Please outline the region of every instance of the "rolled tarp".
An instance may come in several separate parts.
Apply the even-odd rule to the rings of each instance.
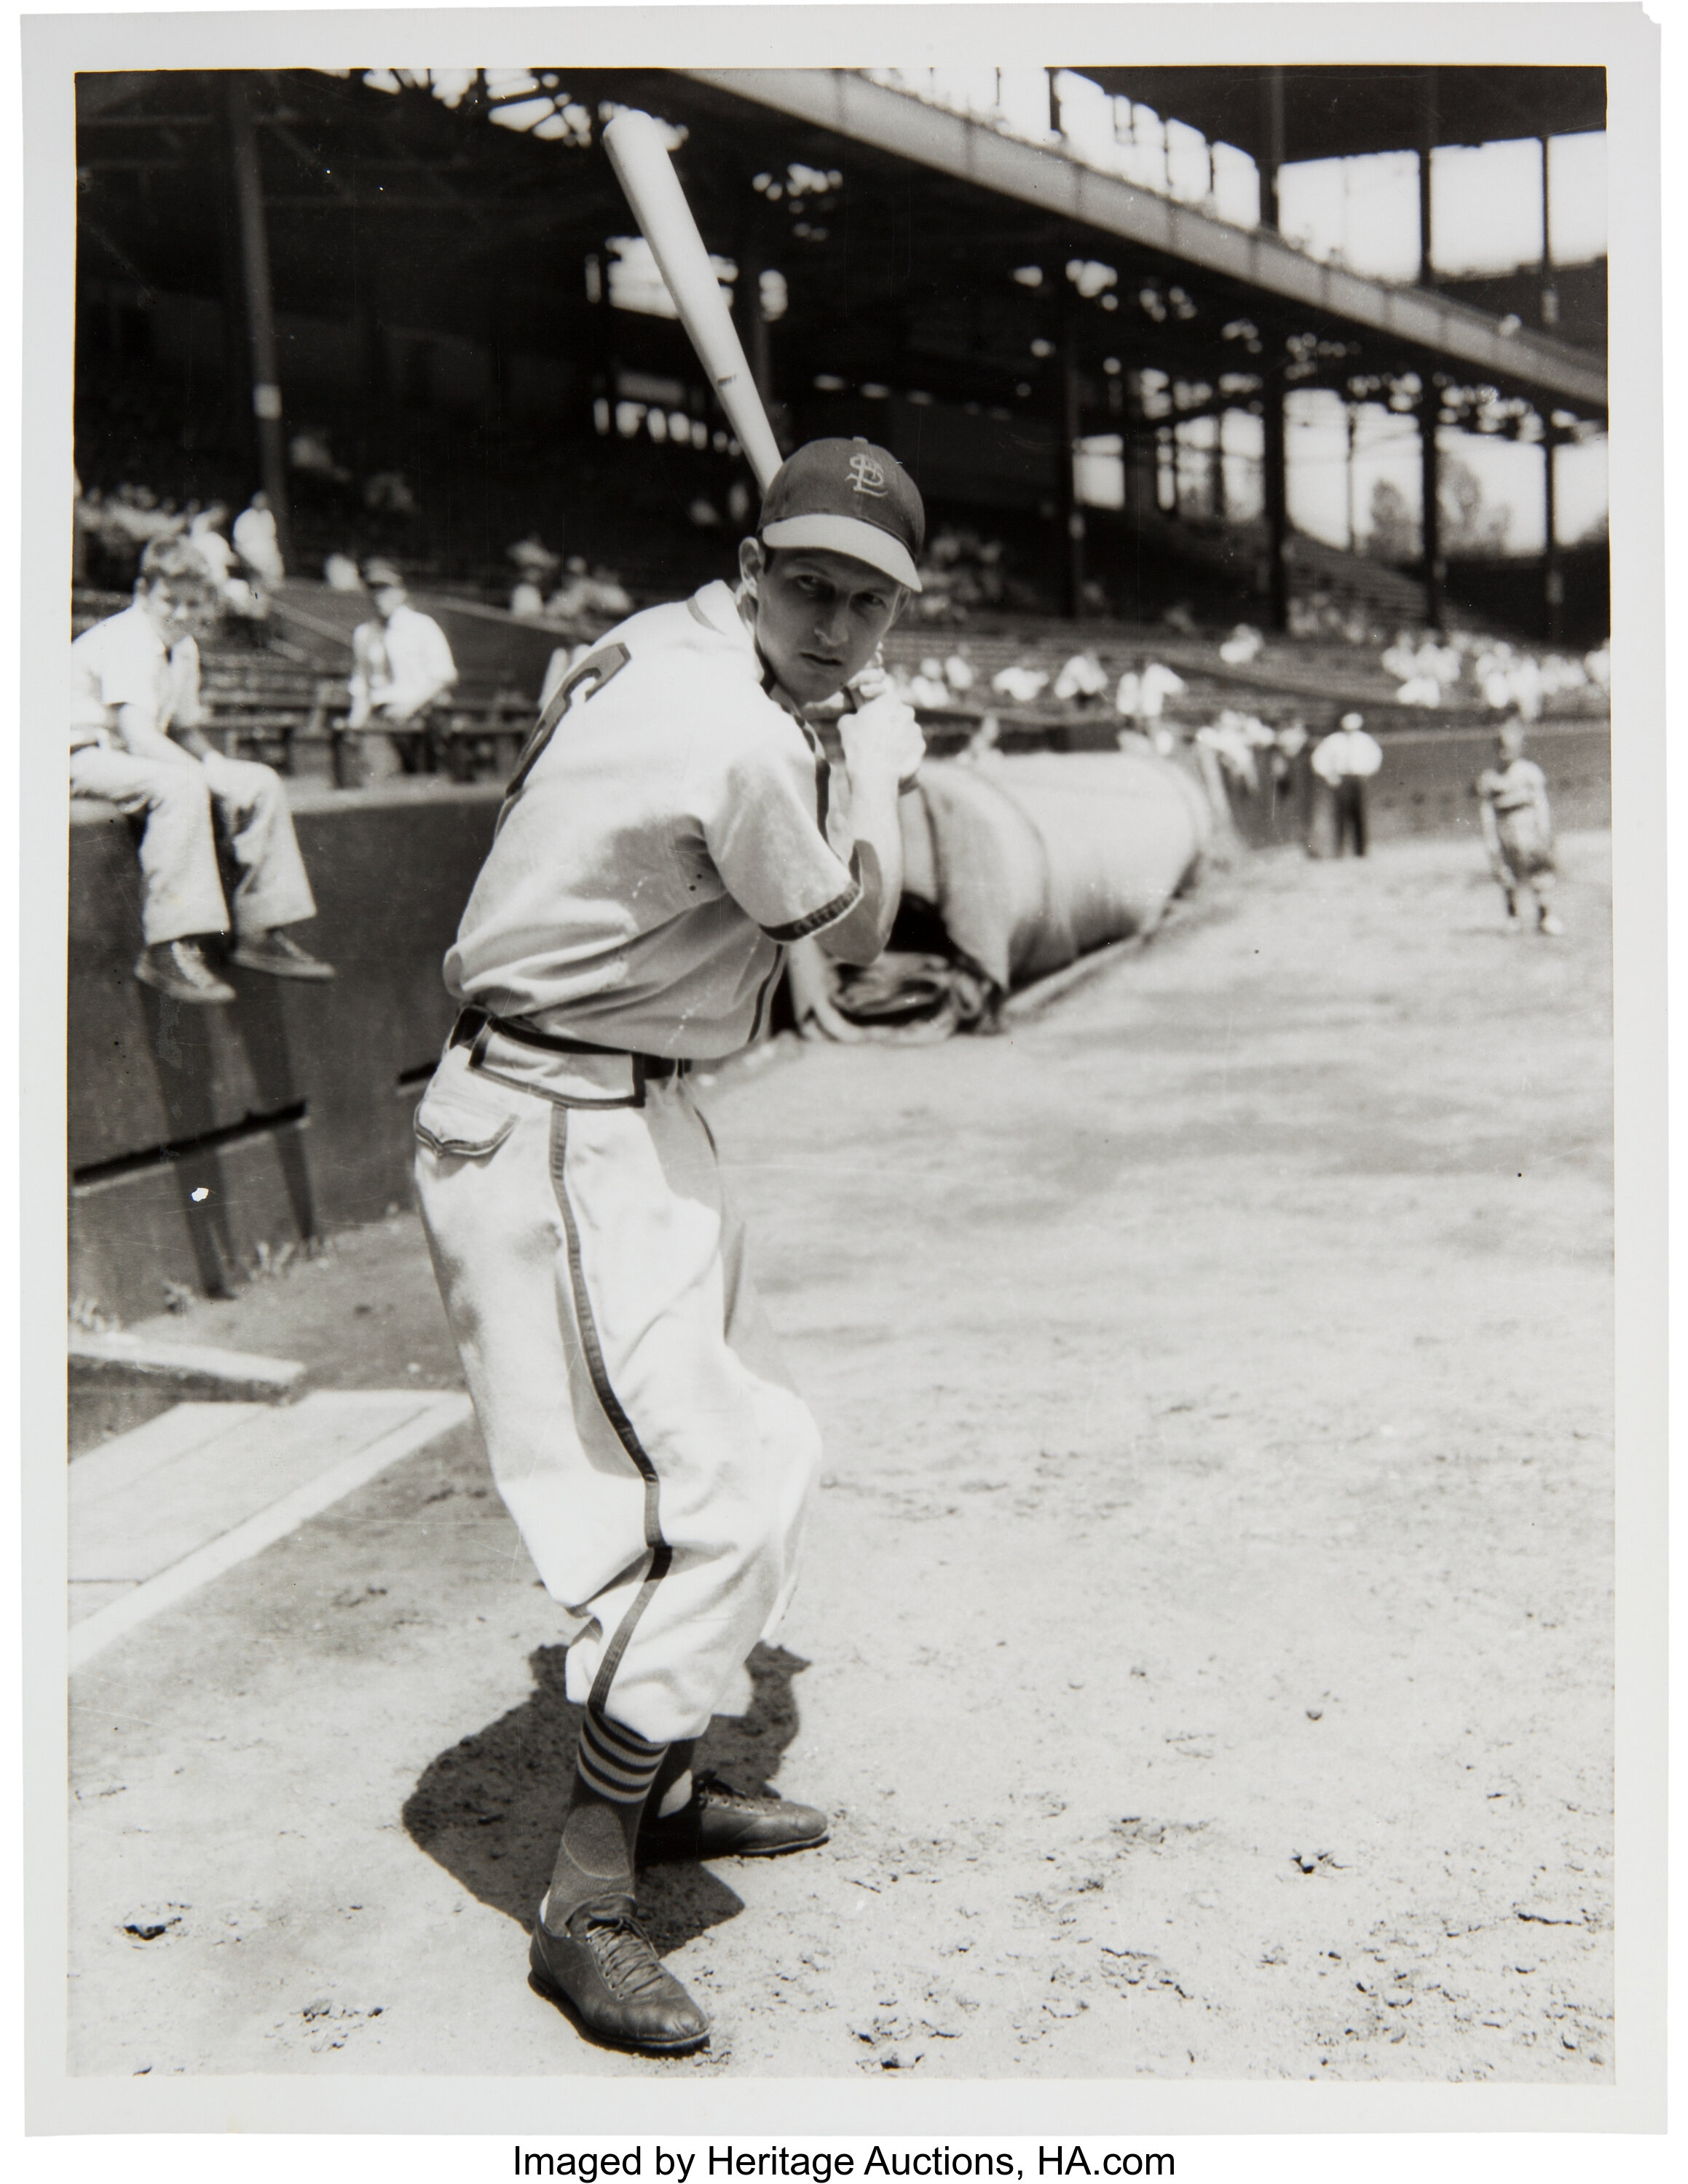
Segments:
[[[929,760],[901,806],[905,863],[903,924],[920,927],[926,945],[905,959],[909,1007],[895,1006],[899,962],[890,955],[866,977],[825,962],[817,949],[794,958],[791,990],[799,1019],[826,1035],[847,1037],[880,1028],[912,1037],[920,1025],[987,1026],[1008,994],[1106,944],[1153,929],[1172,898],[1192,882],[1213,835],[1213,813],[1202,783],[1192,772],[1134,736],[1117,752],[992,754],[979,761]],[[964,984],[947,1009],[927,1006],[947,961]],[[852,1017],[852,986],[859,987],[863,1007]]]

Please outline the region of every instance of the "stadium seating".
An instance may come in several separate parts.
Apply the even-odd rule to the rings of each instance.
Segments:
[[[1400,682],[1380,666],[1378,648],[1329,636],[1268,638],[1246,665],[1221,660],[1221,632],[1093,619],[1078,622],[1030,615],[979,614],[960,629],[900,625],[886,643],[886,663],[907,678],[959,652],[972,670],[972,688],[916,706],[935,755],[987,745],[1007,750],[1112,749],[1122,723],[1113,699],[1120,677],[1155,661],[1174,669],[1186,687],[1165,699],[1162,722],[1187,733],[1213,722],[1227,709],[1250,713],[1276,728],[1299,719],[1316,735],[1353,707],[1380,733],[1484,730],[1495,717],[1467,675],[1435,709],[1400,703]],[[345,665],[349,624],[366,610],[360,600],[291,582],[277,607],[282,622],[261,645],[215,639],[202,646],[202,686],[213,738],[231,755],[260,758],[285,774],[324,785],[348,779]],[[494,608],[439,597],[425,604],[450,618],[464,677],[410,757],[414,768],[463,781],[506,778],[531,724],[542,661],[568,634],[521,625]],[[1057,701],[1052,692],[1064,666],[1078,652],[1098,661],[1107,687],[1094,698]],[[1548,698],[1544,716],[1573,722],[1605,719],[1605,694],[1593,686]],[[1044,688],[1031,702],[1016,702],[991,687],[1000,671],[1018,666],[1044,675]],[[72,628],[78,631],[126,603],[120,593],[82,590],[75,598]]]
[[[326,784],[344,783],[349,738],[357,733],[344,727],[350,700],[345,678],[267,655],[214,654],[204,658],[201,693],[210,716],[206,731],[230,755],[260,759],[284,774]],[[414,744],[412,771],[444,772],[457,781],[506,777],[534,722],[534,703],[525,694],[500,684],[465,683],[439,709],[427,727],[407,731],[376,730]]]

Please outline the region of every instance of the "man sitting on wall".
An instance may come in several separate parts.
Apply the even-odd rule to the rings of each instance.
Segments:
[[[457,671],[445,634],[437,622],[410,604],[403,575],[388,561],[374,560],[363,571],[379,620],[361,624],[353,633],[354,666],[349,684],[351,704],[345,725],[351,732],[349,760],[343,772],[344,785],[356,788],[388,778],[404,770],[405,760],[393,736],[367,726],[372,721],[399,729],[425,729],[430,709],[456,685]]]
[[[335,974],[280,928],[316,915],[280,778],[268,766],[224,756],[200,733],[199,660],[193,628],[207,625],[216,611],[210,569],[186,541],[156,540],[143,553],[133,604],[85,632],[71,646],[70,783],[72,794],[104,799],[147,822],[140,845],[144,947],[134,967],[135,977],[176,1001],[205,1005],[232,1001],[235,991],[205,961],[198,936],[227,933],[231,923],[217,865],[213,809],[227,824],[240,876],[234,895],[232,961],[246,968],[295,978],[324,980]]]

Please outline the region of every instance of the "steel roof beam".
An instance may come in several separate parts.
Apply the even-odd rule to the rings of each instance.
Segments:
[[[1599,364],[1566,344],[1527,330],[1503,337],[1497,320],[1468,306],[1423,290],[1399,288],[1315,260],[1262,231],[1244,230],[1088,168],[1058,152],[1009,138],[991,128],[874,83],[849,70],[692,70],[679,72],[703,84],[999,195],[1339,321],[1387,337],[1410,349],[1602,413],[1607,406],[1607,374]]]

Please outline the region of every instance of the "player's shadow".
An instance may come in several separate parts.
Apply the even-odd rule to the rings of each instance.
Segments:
[[[528,1926],[549,1882],[569,1786],[581,1710],[565,1698],[565,1646],[540,1646],[529,1658],[535,1688],[523,1703],[430,1761],[403,1807],[403,1824],[414,1841],[481,1901]],[[808,1663],[781,1648],[759,1645],[749,1658],[753,1702],[743,1718],[717,1717],[699,1744],[695,1766],[713,1768],[739,1789],[758,1789],[796,1734],[799,1715],[792,1685]],[[651,1866],[640,1878],[640,1915],[658,1951],[666,1953],[741,1910],[741,1900],[707,1866],[675,1864]]]

